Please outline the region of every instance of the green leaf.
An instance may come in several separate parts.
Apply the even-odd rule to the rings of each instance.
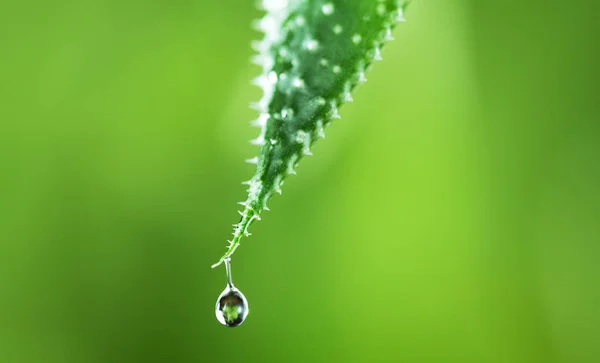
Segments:
[[[232,255],[239,245],[242,238],[249,235],[248,228],[267,209],[267,202],[274,193],[281,193],[281,186],[286,177],[295,174],[296,165],[304,156],[311,155],[311,146],[319,139],[324,137],[324,129],[335,119],[341,118],[337,110],[343,103],[352,101],[351,95],[354,88],[361,83],[366,82],[365,74],[373,62],[381,59],[381,50],[385,42],[392,39],[392,30],[397,23],[404,20],[403,15],[407,1],[395,0],[263,0],[262,5],[267,14],[257,23],[257,28],[265,32],[264,39],[253,45],[259,54],[253,60],[264,69],[262,74],[253,82],[264,90],[264,96],[254,106],[260,113],[258,119],[252,123],[261,129],[260,134],[252,143],[260,146],[259,155],[248,161],[257,165],[255,175],[248,181],[248,198],[242,203],[241,220],[234,227],[233,237],[224,256],[213,267],[217,266]]]

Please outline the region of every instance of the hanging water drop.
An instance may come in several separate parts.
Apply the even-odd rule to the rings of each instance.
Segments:
[[[249,310],[247,300],[241,291],[240,291],[233,285],[231,272],[230,259],[228,258],[224,260],[228,282],[225,289],[217,299],[215,311],[217,319],[221,324],[230,327],[235,327],[241,325],[247,317]]]

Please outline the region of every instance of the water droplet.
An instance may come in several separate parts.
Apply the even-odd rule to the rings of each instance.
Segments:
[[[236,288],[233,284],[232,279],[230,261],[230,257],[224,260],[228,282],[227,286],[217,299],[215,311],[217,319],[220,323],[228,327],[235,327],[241,325],[245,320],[249,312],[248,303],[243,293]]]

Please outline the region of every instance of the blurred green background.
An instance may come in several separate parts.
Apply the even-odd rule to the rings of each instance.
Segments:
[[[257,115],[246,106],[261,95],[249,82],[260,70],[249,64],[251,40],[260,37],[249,25],[260,13],[251,1],[183,0],[69,0],[18,2],[8,0],[0,8],[0,363],[213,362],[218,360],[248,362],[600,362],[600,41],[600,3],[586,0],[501,2],[488,0],[415,0],[391,42],[355,97],[356,102],[342,107],[342,120],[333,124],[284,189],[233,258],[234,280],[250,301],[251,313],[242,328],[226,329],[214,317],[214,302],[225,285],[224,268],[209,269],[222,254],[233,223],[238,222],[236,203],[246,197],[241,181],[249,178],[253,169],[242,161],[257,152],[248,142],[257,132],[246,123]]]

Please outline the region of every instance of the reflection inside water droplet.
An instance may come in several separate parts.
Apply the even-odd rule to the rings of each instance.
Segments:
[[[248,307],[247,300],[241,292],[235,288],[231,288],[228,286],[218,298],[216,306],[216,316],[220,323],[229,327],[235,327],[241,325],[244,321],[248,313]]]
[[[235,327],[241,325],[247,317],[249,310],[247,300],[241,291],[234,287],[232,280],[230,261],[230,259],[225,259],[225,264],[228,282],[226,287],[219,297],[216,303],[215,313],[218,321],[222,324],[229,327]]]

